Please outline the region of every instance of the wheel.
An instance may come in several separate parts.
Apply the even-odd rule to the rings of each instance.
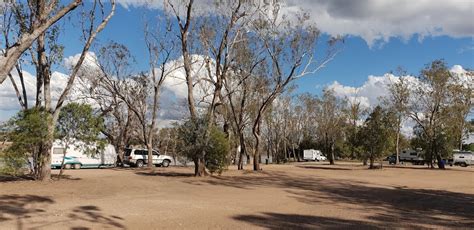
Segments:
[[[136,164],[137,165],[135,166],[140,168],[144,166],[144,162],[141,160],[137,160]]]
[[[464,162],[463,162],[459,165],[462,167],[467,167],[467,164]]]
[[[74,165],[74,169],[81,169],[81,167],[82,165],[78,163],[77,163],[75,164]]]
[[[161,165],[164,167],[168,167],[170,163],[170,161],[168,160],[164,160]]]
[[[71,169],[71,164],[65,164],[64,167],[64,169]]]

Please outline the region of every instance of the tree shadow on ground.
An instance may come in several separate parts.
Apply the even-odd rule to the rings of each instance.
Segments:
[[[40,215],[44,215],[46,211],[44,208],[50,204],[54,204],[54,200],[49,197],[44,196],[28,195],[1,195],[0,198],[0,225],[2,225],[1,223],[7,221],[15,221],[16,223],[17,229],[22,229],[24,224],[24,219],[26,219]]]
[[[22,181],[29,181],[34,180],[33,176],[27,175],[14,176],[6,175],[0,175],[0,183],[5,182]]]
[[[217,186],[226,186],[243,189],[254,189],[260,187],[272,187],[285,189],[289,196],[305,204],[316,205],[324,203],[338,207],[347,208],[347,204],[359,206],[358,211],[369,210],[376,214],[367,218],[376,223],[385,224],[389,223],[399,226],[401,222],[413,223],[415,228],[419,225],[431,225],[447,227],[459,227],[472,226],[474,222],[474,195],[470,194],[451,192],[442,190],[420,189],[412,189],[397,187],[382,186],[349,180],[334,180],[313,176],[290,176],[283,172],[263,172],[257,175],[251,176],[244,175],[240,176],[215,177],[197,181],[193,180],[185,181],[191,184],[209,184]]]
[[[102,227],[125,229],[124,225],[120,223],[124,219],[120,217],[112,215],[111,216],[103,214],[100,208],[96,206],[89,205],[87,206],[80,206],[73,209],[71,214],[67,216],[73,220],[79,220],[91,223],[94,223],[96,227],[98,224]],[[81,227],[74,227],[74,229],[81,229]]]
[[[104,214],[98,206],[81,206],[73,208],[71,211],[67,212],[66,218],[60,217],[54,220],[42,220],[43,217],[47,218],[53,215],[47,211],[49,205],[55,204],[55,201],[51,198],[46,196],[26,195],[0,195],[0,230],[2,225],[7,227],[9,222],[15,224],[17,229],[39,229],[51,227],[58,224],[65,223],[69,225],[74,223],[74,221],[81,221],[94,226],[94,228],[115,228],[124,229],[125,227],[120,222],[124,219],[118,216]],[[85,227],[73,227],[73,229],[89,229]],[[35,218],[34,222],[29,221],[27,220]]]
[[[372,223],[368,222],[327,217],[323,217],[306,215],[289,214],[271,213],[263,213],[260,215],[238,215],[233,217],[233,219],[249,223],[259,227],[270,229],[337,229],[382,229]]]
[[[301,166],[297,166],[295,167],[306,169],[310,169],[327,170],[334,170],[341,171],[339,170],[345,171],[358,170],[356,169],[351,168],[337,167],[331,167],[319,166],[313,165],[315,166],[309,166],[303,165]]]
[[[170,177],[194,177],[194,174],[192,173],[173,172],[166,171],[142,171],[134,173],[137,175],[144,176],[153,176]]]

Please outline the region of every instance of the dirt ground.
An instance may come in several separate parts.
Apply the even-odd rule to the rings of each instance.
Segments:
[[[263,165],[262,172],[238,171],[232,167],[221,176],[198,178],[192,176],[193,168],[157,168],[152,171],[140,169],[86,169],[66,171],[68,179],[43,183],[31,181],[20,181],[0,182],[0,229],[325,229],[432,228],[459,228],[472,229],[474,225],[474,168],[450,167],[446,170],[431,170],[421,166],[384,167],[380,170],[369,170],[355,163],[340,163],[335,166],[313,162],[284,165]]]

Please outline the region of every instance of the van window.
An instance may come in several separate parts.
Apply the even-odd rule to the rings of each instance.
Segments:
[[[125,156],[130,156],[131,154],[132,149],[125,149]]]
[[[417,153],[416,152],[412,152],[411,154],[410,152],[410,156],[417,156]]]
[[[159,153],[155,150],[153,150],[153,155],[159,155]]]
[[[53,154],[57,154],[60,155],[58,154],[63,155],[64,153],[64,148],[53,148]]]

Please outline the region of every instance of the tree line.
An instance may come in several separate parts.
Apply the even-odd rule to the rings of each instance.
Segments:
[[[98,1],[86,4],[81,1],[72,1],[83,8],[79,21],[83,29],[84,46],[77,62],[71,67],[67,84],[54,106],[51,97],[51,87],[59,83],[51,81],[52,71],[62,59],[64,47],[59,41],[62,24],[54,24],[56,14],[74,12],[75,6],[52,4],[46,0],[38,0],[9,6],[5,11],[3,23],[4,45],[2,61],[14,60],[13,65],[4,65],[5,70],[0,70],[0,77],[9,77],[15,89],[23,111],[34,109],[44,112],[45,133],[34,143],[32,151],[38,156],[36,178],[44,180],[50,179],[51,149],[61,111],[72,91],[79,95],[80,101],[93,105],[95,114],[104,121],[99,127],[101,134],[116,148],[119,164],[123,157],[125,147],[135,145],[146,146],[151,160],[152,149],[160,148],[161,152],[191,160],[194,164],[196,177],[220,171],[233,162],[241,170],[245,161],[253,163],[253,170],[261,170],[261,155],[272,156],[278,163],[290,160],[301,161],[301,150],[308,148],[319,148],[327,155],[331,165],[340,157],[360,159],[373,165],[374,161],[394,150],[399,154],[401,148],[410,146],[423,148],[429,162],[438,161],[453,148],[462,147],[462,141],[470,124],[467,120],[472,108],[472,72],[468,72],[467,82],[449,71],[445,62],[438,60],[431,63],[419,73],[417,84],[409,82],[407,77],[401,77],[389,86],[390,96],[380,100],[380,106],[365,109],[357,99],[339,98],[329,89],[325,89],[321,96],[306,94],[296,96],[292,93],[298,79],[313,76],[340,52],[344,39],[340,37],[325,39],[303,10],[286,16],[281,10],[279,1],[218,1],[204,9],[198,8],[194,0],[182,1],[165,0],[163,9],[150,19],[144,19],[143,44],[147,52],[147,57],[134,57],[128,47],[115,41],[106,41],[92,46],[98,33],[104,29],[115,11],[115,1],[105,5]],[[157,123],[163,86],[166,81],[179,78],[186,86],[186,100],[181,102],[188,108],[181,120],[172,127],[158,129]],[[22,66],[25,62],[35,66],[37,85],[35,105],[29,106],[22,76]],[[410,140],[401,133],[401,127],[407,119],[416,123],[414,136]],[[137,61],[147,63],[147,70],[137,71]],[[14,67],[19,74],[19,83],[9,74]],[[23,43],[23,37],[34,40],[30,43]],[[323,47],[317,47],[322,43],[328,44]],[[95,51],[95,57],[88,51]],[[12,46],[8,41],[16,41]]]

